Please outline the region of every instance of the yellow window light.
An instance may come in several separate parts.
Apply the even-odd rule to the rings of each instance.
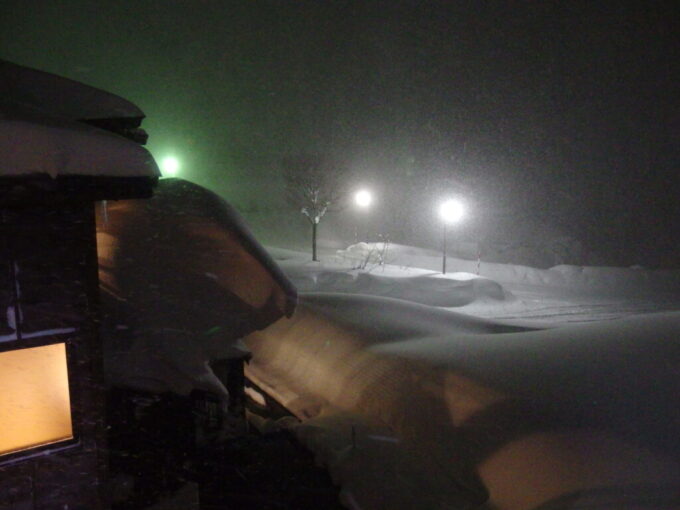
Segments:
[[[73,438],[65,343],[59,343],[30,348],[0,352],[0,432],[0,455],[11,453]]]

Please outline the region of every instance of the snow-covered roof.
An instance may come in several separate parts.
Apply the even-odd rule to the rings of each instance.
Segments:
[[[24,108],[45,114],[76,120],[89,120],[119,118],[136,119],[141,120],[145,115],[136,105],[116,95],[67,78],[0,60],[0,97]]]
[[[25,176],[35,174],[46,174],[52,177],[63,175],[76,175],[122,177],[154,177],[159,175],[159,170],[153,158],[148,151],[138,144],[118,135],[90,126],[70,121],[26,116],[0,116],[0,176]]]
[[[212,371],[208,361],[244,355],[237,341],[250,332],[266,327],[284,315],[291,316],[297,303],[297,291],[275,262],[252,235],[238,213],[216,194],[196,184],[179,179],[163,179],[158,184],[153,197],[147,200],[125,200],[110,202],[99,209],[97,228],[99,271],[102,294],[102,311],[108,322],[101,330],[105,353],[105,367],[107,378],[111,384],[151,391],[173,391],[187,395],[193,387],[208,390],[226,400],[229,393]],[[128,337],[124,342],[118,332],[120,326]]]
[[[0,177],[11,177],[48,175],[52,178],[62,176],[133,177],[157,178],[160,173],[155,161],[148,151],[127,137],[95,127],[91,123],[114,122],[121,130],[136,129],[144,116],[143,112],[133,104],[112,94],[64,78],[0,61]]]

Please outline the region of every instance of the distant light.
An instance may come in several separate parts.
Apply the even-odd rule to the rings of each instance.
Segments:
[[[180,166],[179,160],[174,157],[170,156],[163,159],[161,163],[161,170],[164,177],[173,177],[177,175],[179,170]]]
[[[458,200],[453,199],[449,199],[441,204],[439,211],[440,217],[447,223],[456,223],[462,219],[465,213],[465,209],[463,204]]]
[[[372,195],[370,191],[364,189],[359,191],[355,195],[355,202],[359,207],[366,208],[371,205],[373,199]]]

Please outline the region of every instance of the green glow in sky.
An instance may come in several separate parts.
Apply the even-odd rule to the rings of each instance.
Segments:
[[[164,177],[174,177],[178,174],[180,166],[179,160],[173,156],[169,156],[162,159],[160,166],[163,176]]]

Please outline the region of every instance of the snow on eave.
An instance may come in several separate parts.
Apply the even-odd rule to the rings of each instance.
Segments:
[[[137,127],[145,115],[136,105],[116,95],[67,78],[0,60],[0,97],[7,103],[14,104],[35,112],[42,112],[48,115],[62,117],[73,120],[120,119],[134,119]]]
[[[10,177],[46,174],[52,177],[63,176],[158,177],[160,172],[151,154],[141,146],[121,136],[90,126],[65,119],[45,117],[16,110],[7,116],[6,111],[0,114],[0,177]]]
[[[250,254],[263,266],[282,289],[288,298],[287,307],[285,311],[286,316],[290,316],[293,312],[298,298],[297,289],[269,254],[256,239],[239,213],[229,204],[215,193],[194,183],[178,178],[167,178],[161,180],[155,190],[154,197],[146,207],[154,207],[155,203],[165,203],[164,207],[161,212],[161,216],[167,216],[171,210],[178,215],[185,215],[192,209],[192,204],[200,203],[198,216],[205,210],[209,210],[211,218],[219,225],[226,230],[234,233],[240,240],[246,251]]]

